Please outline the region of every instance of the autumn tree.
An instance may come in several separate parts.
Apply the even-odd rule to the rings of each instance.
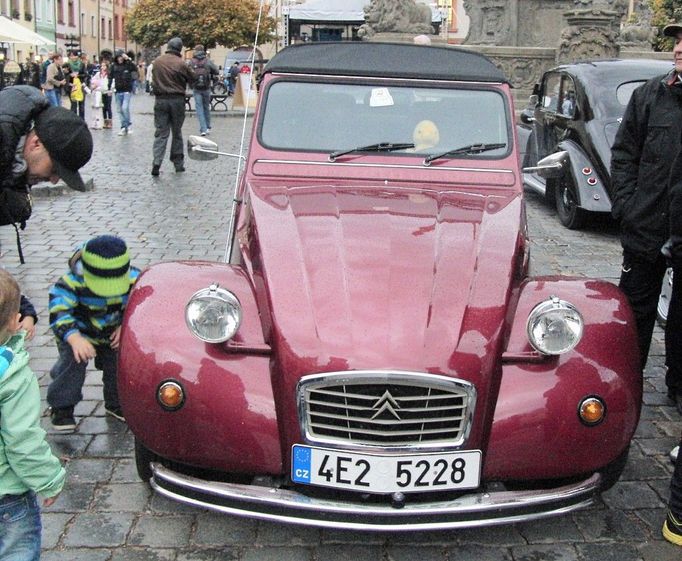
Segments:
[[[667,51],[671,51],[673,46],[673,41],[669,38],[663,37],[662,32],[663,27],[670,23],[682,21],[682,6],[678,0],[649,0],[649,4],[652,14],[652,19],[651,24],[660,30],[659,35],[654,42],[654,46],[656,50]]]
[[[213,48],[218,44],[229,47],[245,44],[252,44],[255,38],[260,7],[260,0],[141,0],[129,11],[126,29],[129,38],[146,47],[154,47],[163,45],[172,37],[180,37],[186,46],[202,44],[207,48]],[[266,3],[262,8],[262,12],[258,42],[266,42],[271,39],[275,26],[274,20],[268,16],[269,7]]]

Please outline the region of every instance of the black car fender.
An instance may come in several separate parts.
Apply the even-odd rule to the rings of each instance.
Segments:
[[[576,142],[569,140],[564,140],[558,144],[558,149],[568,152],[568,165],[565,173],[571,175],[571,184],[575,189],[575,200],[582,209],[592,212],[611,212],[611,201],[602,178],[597,170],[583,149]]]

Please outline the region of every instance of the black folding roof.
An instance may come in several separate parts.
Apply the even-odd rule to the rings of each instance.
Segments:
[[[263,72],[271,72],[401,78],[469,81],[502,83],[507,81],[502,71],[483,55],[464,48],[440,46],[427,46],[404,43],[386,43],[354,41],[350,42],[304,43],[287,47],[270,59]]]

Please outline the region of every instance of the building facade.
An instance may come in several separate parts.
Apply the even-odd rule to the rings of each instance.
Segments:
[[[137,44],[128,40],[125,31],[127,11],[136,0],[0,0],[0,13],[55,43],[50,47],[16,43],[0,43],[0,51],[5,58],[22,62],[36,54],[46,57],[49,53],[55,50],[64,54],[73,49],[86,53],[93,61],[105,49],[112,51],[119,48],[138,54],[139,49]]]

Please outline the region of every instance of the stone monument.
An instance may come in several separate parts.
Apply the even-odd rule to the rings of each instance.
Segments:
[[[426,5],[417,3],[413,0],[371,0],[369,5],[365,7],[365,23],[359,29],[358,34],[363,40],[384,41],[402,41],[411,42],[414,36],[424,34],[430,35],[434,33],[431,9]]]

